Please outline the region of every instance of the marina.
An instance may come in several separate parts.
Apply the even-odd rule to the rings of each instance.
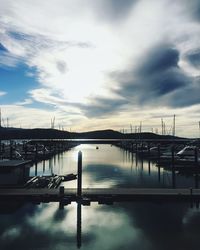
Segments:
[[[112,230],[114,221],[126,230],[133,230],[134,225],[129,226],[133,218],[145,218],[146,210],[151,214],[152,221],[149,226],[157,220],[158,215],[162,217],[162,225],[174,224],[170,211],[176,216],[181,215],[184,221],[188,212],[193,216],[199,215],[199,208],[200,196],[198,167],[195,163],[191,165],[182,165],[172,164],[171,150],[169,164],[158,164],[157,154],[153,159],[146,154],[142,155],[140,151],[131,151],[128,146],[130,142],[124,147],[120,146],[121,142],[96,144],[93,140],[93,144],[82,144],[76,142],[78,146],[73,147],[69,150],[59,152],[50,158],[36,161],[28,160],[2,160],[0,165],[2,173],[6,167],[10,166],[11,176],[20,176],[24,169],[28,171],[23,181],[17,184],[1,185],[0,192],[0,218],[12,218],[12,222],[17,220],[16,216],[23,211],[24,215],[20,215],[24,225],[31,232],[38,237],[41,232],[51,234],[54,227],[45,229],[50,220],[55,221],[56,228],[65,234],[61,239],[54,235],[54,248],[60,241],[74,249],[80,248],[88,250],[90,244],[87,239],[92,232],[95,234],[95,242],[102,241],[98,231],[98,222],[100,218],[104,230],[108,229]],[[28,249],[29,242],[23,240],[23,236],[20,232],[16,239],[19,245],[23,242]],[[37,243],[32,241],[31,245],[37,248],[41,246],[43,240]],[[10,225],[5,224],[2,230],[6,233],[7,228],[14,226],[11,221]],[[173,235],[169,232],[163,240],[168,242]],[[113,218],[109,225],[103,218]],[[139,241],[128,236],[131,243]],[[20,174],[12,172],[16,168],[20,170]],[[20,228],[21,223],[15,222],[15,227]],[[28,213],[30,209],[34,211],[34,215]],[[184,242],[177,239],[180,245]],[[119,241],[123,242],[125,235]],[[133,140],[131,148],[135,146]],[[60,229],[66,227],[71,230]],[[8,244],[3,240],[3,245]],[[127,220],[122,219],[127,216]],[[92,221],[92,226],[88,226]],[[32,220],[36,221],[30,224]]]
[[[198,250],[200,245],[200,97],[200,0],[182,1],[117,0],[77,1],[51,0],[47,1],[31,0],[0,0],[1,5],[0,12],[0,250],[90,250]]]

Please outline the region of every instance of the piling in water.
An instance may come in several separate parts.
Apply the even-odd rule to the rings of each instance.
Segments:
[[[82,153],[80,150],[78,153],[78,171],[77,186],[77,196],[80,197],[82,196]]]

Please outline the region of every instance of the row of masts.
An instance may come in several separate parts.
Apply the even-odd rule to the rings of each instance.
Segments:
[[[165,123],[163,118],[161,118],[161,132],[160,134],[162,135],[170,135],[170,134],[174,136],[176,135],[176,115],[173,115],[173,124],[170,128],[170,129],[167,130],[166,123]],[[120,132],[125,134],[130,132],[131,134],[134,133],[140,133],[145,132],[142,129],[142,122],[141,120],[139,126],[132,126],[134,125],[130,124],[130,130],[126,129],[124,129],[124,128],[120,130]],[[159,129],[157,128],[151,128],[151,132],[157,134],[159,134],[159,133]],[[200,129],[200,121],[199,123],[199,131]]]
[[[1,107],[0,109],[0,127],[1,129],[2,125],[5,127],[9,127],[9,119],[7,116],[6,120],[6,122],[4,118],[2,118]]]
[[[175,136],[176,134],[176,116],[174,113],[173,118],[173,123],[172,125],[168,130],[166,124],[163,118],[161,118],[161,135],[170,135]],[[142,131],[142,122],[141,120],[139,126],[135,126],[134,129],[132,124],[130,124],[130,133],[141,133],[145,131]],[[2,116],[2,112],[0,107],[0,128],[4,126],[5,127],[9,127],[9,120],[8,116],[5,120]],[[52,119],[51,117],[50,127],[51,129],[55,129],[55,115]],[[157,128],[151,128],[151,132],[157,134],[159,134],[159,129]],[[129,130],[124,128],[120,130],[120,132],[125,134],[128,133]],[[58,129],[63,131],[65,130],[63,126],[59,124],[58,127]],[[199,132],[199,138],[200,136],[200,121],[198,122]],[[71,132],[71,127],[70,130]]]

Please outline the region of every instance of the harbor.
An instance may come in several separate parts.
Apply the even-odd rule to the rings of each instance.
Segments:
[[[31,142],[31,148],[37,149],[34,153],[34,160],[14,159],[2,159],[0,162],[1,179],[0,188],[1,193],[0,198],[9,200],[16,199],[27,201],[35,200],[49,202],[57,201],[63,204],[66,202],[66,204],[76,201],[82,200],[89,204],[94,201],[102,204],[104,199],[108,203],[118,202],[143,200],[144,201],[150,200],[151,201],[190,201],[194,199],[198,204],[199,200],[199,175],[200,171],[199,158],[199,148],[196,146],[183,146],[182,141],[177,141],[176,145],[174,140],[172,145],[165,141],[162,145],[156,141],[151,141],[151,146],[149,140],[140,142],[136,141],[111,141],[103,141],[104,145],[113,146],[118,148],[126,153],[127,151],[130,157],[134,157],[137,169],[138,162],[141,162],[142,169],[145,159],[148,163],[148,171],[150,175],[150,167],[153,162],[157,170],[158,179],[161,180],[161,169],[171,172],[171,184],[172,189],[161,188],[155,189],[149,188],[149,190],[144,188],[116,189],[96,189],[88,188],[86,189],[82,187],[82,173],[83,169],[82,162],[82,152],[80,151],[77,156],[77,167],[73,173],[69,173],[65,175],[55,174],[52,170],[50,175],[38,175],[38,162],[42,160],[41,158],[36,158],[38,155],[38,145],[47,151],[46,145],[51,145],[49,141],[45,141],[45,146],[41,142]],[[194,188],[189,186],[187,189],[176,189],[176,179],[177,173],[181,174],[194,176],[195,184]],[[84,141],[69,142],[61,141],[58,147],[56,141],[56,148],[63,149],[54,151],[54,154],[60,154],[67,151],[80,144],[84,145]],[[67,189],[62,186],[62,182],[77,180],[77,189],[73,188]],[[87,145],[94,145],[95,149],[99,151],[99,146],[95,146],[100,144],[96,144],[99,140],[93,140],[92,144]],[[35,168],[34,176],[30,177],[27,171],[30,171],[30,168]],[[20,174],[16,173],[16,169],[21,169]],[[42,158],[44,164],[47,158]],[[13,181],[13,176],[17,178]],[[45,169],[43,164],[43,173]],[[27,144],[24,148],[28,148]],[[10,144],[11,149],[13,144]]]
[[[165,169],[164,165],[158,165],[157,158],[147,157],[140,154],[119,146],[123,142],[117,141],[98,144],[94,140],[92,144],[79,144],[69,150],[55,154],[52,158],[34,162],[30,160],[3,159],[1,165],[2,174],[7,166],[11,169],[6,174],[12,173],[12,176],[20,176],[18,184],[11,182],[7,186],[3,184],[0,189],[0,197],[1,211],[0,218],[12,218],[18,230],[22,230],[20,224],[16,220],[20,213],[24,213],[24,215],[20,215],[23,224],[33,235],[46,234],[48,235],[52,233],[53,227],[46,226],[49,220],[54,222],[61,231],[66,227],[70,227],[70,231],[66,230],[62,239],[65,245],[69,243],[72,249],[80,248],[85,249],[89,247],[87,239],[95,227],[95,237],[101,241],[97,228],[99,218],[103,228],[110,228],[115,221],[122,227],[128,228],[132,231],[133,225],[129,226],[132,217],[140,219],[145,217],[147,209],[151,215],[152,222],[148,222],[150,226],[161,216],[163,225],[170,222],[174,227],[173,218],[170,211],[186,219],[188,213],[195,217],[199,210],[200,193],[198,172],[186,172],[172,171],[171,168]],[[19,242],[24,242],[21,232],[17,238]],[[120,218],[124,216],[129,216],[125,224]],[[31,239],[31,244],[37,248],[40,243],[34,243]],[[26,171],[24,182],[22,176],[24,167]],[[113,218],[109,226],[105,219],[109,220],[110,217]],[[17,168],[20,173],[13,173],[13,168]],[[170,233],[165,240],[169,240],[172,236]],[[55,186],[47,186],[55,182]],[[59,182],[62,178],[62,182],[56,184],[56,180]],[[92,226],[86,226],[92,221]],[[27,211],[34,210],[34,214]],[[165,216],[167,216],[167,222],[165,223]],[[4,227],[8,227],[12,226],[12,221],[9,226]],[[134,211],[134,215],[129,211]],[[28,242],[24,244],[28,247]]]

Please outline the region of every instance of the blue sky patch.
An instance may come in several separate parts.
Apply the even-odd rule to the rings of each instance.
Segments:
[[[18,67],[14,68],[0,68],[0,76],[1,74],[0,83],[0,90],[5,92],[7,93],[6,95],[1,97],[1,104],[12,104],[16,102],[21,102],[25,100],[25,99],[29,97],[27,93],[32,89],[36,88],[39,84],[34,76],[35,74],[34,70],[30,68],[23,64],[20,64]],[[28,73],[33,73],[33,78],[32,76],[28,76]]]
[[[0,53],[5,52],[7,52],[7,50],[0,42]]]

